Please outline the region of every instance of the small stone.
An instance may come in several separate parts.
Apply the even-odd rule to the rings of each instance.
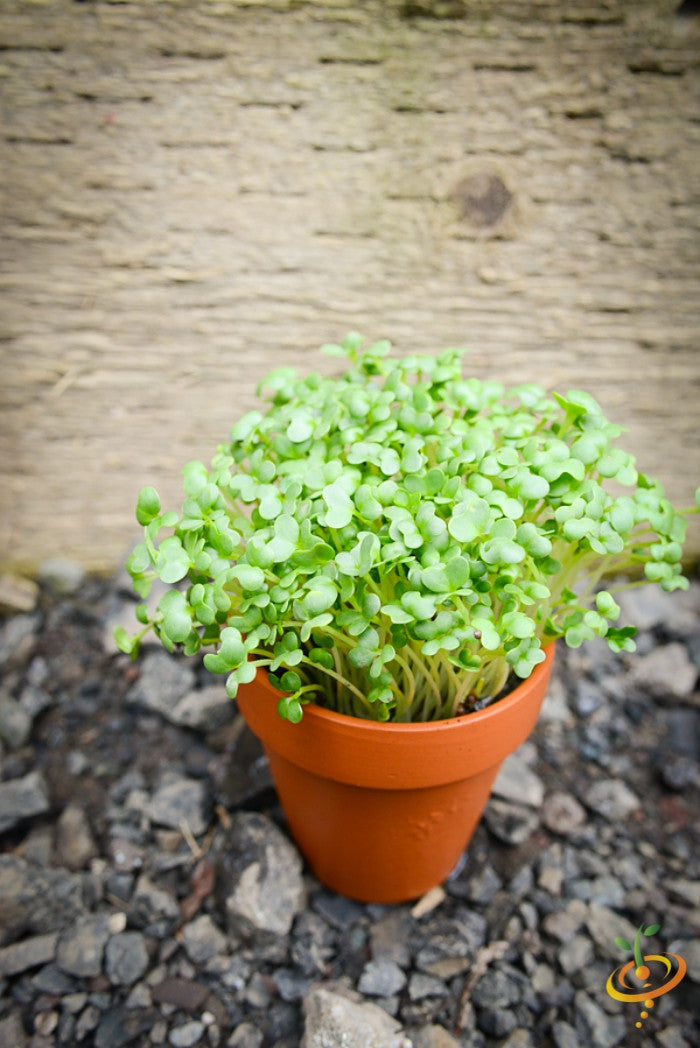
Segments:
[[[518,1028],[513,1031],[502,1044],[499,1048],[533,1048],[533,1044],[532,1037],[529,1031],[521,1028]]]
[[[214,684],[188,692],[173,708],[170,718],[174,723],[199,731],[208,732],[219,728],[233,720],[236,712],[235,705],[227,694],[224,685]]]
[[[196,964],[202,964],[226,950],[227,942],[226,937],[214,923],[211,917],[205,914],[200,916],[186,924],[181,931],[182,941],[188,957]]]
[[[569,1024],[563,1021],[557,1021],[553,1023],[552,1032],[556,1048],[584,1048],[574,1028]]]
[[[681,1030],[678,1026],[669,1026],[655,1035],[661,1048],[690,1048],[688,1041],[685,1038]]]
[[[460,1043],[442,1026],[437,1024],[433,1024],[411,1032],[410,1038],[410,1042],[414,1048],[460,1048]]]
[[[506,800],[536,808],[541,805],[544,794],[544,787],[540,778],[533,772],[520,752],[516,751],[505,759],[500,769],[492,788],[493,794]]]
[[[56,848],[56,858],[58,863],[74,871],[86,868],[91,860],[98,855],[98,850],[92,835],[88,820],[83,808],[77,804],[71,803],[65,807],[57,823]]]
[[[360,993],[370,996],[389,997],[398,992],[406,985],[406,976],[400,967],[391,960],[371,960],[364,968],[359,981],[358,986]]]
[[[621,1040],[625,1033],[627,1024],[624,1015],[609,1015],[583,991],[577,991],[574,998],[574,1006],[576,1015],[579,1021],[578,1023],[587,1034],[587,1043],[595,1045],[599,1048],[614,1048]]]
[[[591,902],[588,906],[588,911],[585,923],[588,931],[598,948],[600,953],[607,957],[617,959],[619,958],[619,949],[615,944],[615,939],[619,937],[624,938],[629,942],[633,943],[637,929],[631,922],[612,909],[596,902]]]
[[[127,702],[137,705],[158,713],[169,719],[178,702],[194,688],[195,682],[194,671],[187,665],[165,652],[157,651],[146,654],[142,660],[139,678],[127,694]]]
[[[546,916],[543,922],[543,929],[547,935],[551,936],[561,943],[567,943],[583,924],[588,914],[587,906],[583,901],[575,899],[568,903],[564,909],[558,910]]]
[[[30,612],[34,610],[37,604],[39,595],[39,588],[33,580],[16,575],[5,573],[0,576],[0,612],[13,614]]]
[[[263,1042],[264,1036],[261,1030],[251,1022],[243,1022],[236,1027],[226,1043],[226,1048],[261,1048]]]
[[[230,931],[234,934],[268,934],[277,937],[287,935],[297,914],[304,909],[306,898],[301,858],[295,847],[270,819],[260,813],[239,812],[232,817],[225,849],[219,859],[217,879]]]
[[[88,1004],[87,1006],[77,1019],[75,1031],[76,1040],[80,1042],[91,1032],[98,1026],[101,1016],[100,1010],[94,1004]]]
[[[562,836],[567,836],[585,822],[586,815],[585,810],[572,794],[562,791],[554,791],[546,796],[542,810],[542,820],[547,829]]]
[[[26,938],[19,942],[0,949],[0,976],[11,976],[52,961],[55,955],[58,936],[55,932]]]
[[[120,1005],[116,1007],[111,1007],[103,1015],[96,1030],[94,1038],[94,1048],[123,1048],[137,1039],[140,1035],[150,1031],[159,1016],[151,1009],[129,1009]]]
[[[616,822],[625,818],[640,807],[640,802],[624,781],[617,779],[606,779],[595,782],[584,794],[584,800],[585,804],[609,821]]]
[[[108,919],[104,913],[80,918],[60,935],[57,947],[56,963],[63,972],[80,977],[90,977],[100,975],[102,968],[102,962],[104,950],[110,935]]]
[[[33,614],[21,614],[12,616],[0,626],[0,668],[11,670],[22,666],[29,658],[35,643],[35,632],[37,625],[37,616]]]
[[[204,1024],[198,1020],[189,1020],[189,1021],[171,1030],[168,1037],[168,1042],[175,1048],[193,1048],[204,1034],[205,1028]]]
[[[299,1048],[328,1048],[332,1045],[341,1045],[345,1048],[404,1048],[405,1040],[400,1024],[377,1005],[352,1000],[342,994],[317,985],[311,989],[304,1000],[304,1032]]]
[[[479,1009],[491,1008],[495,1009],[504,1008],[519,1003],[521,996],[521,987],[510,974],[498,968],[491,968],[488,973],[477,981],[471,992],[472,1003]],[[504,1033],[508,1033],[515,1027],[511,1026]],[[494,1037],[506,1035],[493,1033]],[[486,1029],[487,1033],[492,1032]]]
[[[165,1004],[170,1004],[189,1012],[194,1012],[199,1010],[209,996],[210,988],[204,984],[194,980],[170,977],[152,987],[152,997],[155,1002]]]
[[[191,833],[197,836],[205,832],[209,824],[211,805],[211,799],[206,784],[201,781],[186,777],[178,777],[165,782],[157,790],[151,800],[148,810],[151,820],[158,824],[176,829],[187,827]]]
[[[592,940],[585,935],[575,934],[562,948],[558,953],[557,958],[564,974],[570,975],[582,970],[594,960],[594,950]]]
[[[696,984],[700,983],[700,939],[696,938],[689,940],[676,940],[668,946],[668,950],[680,956],[685,960],[687,967],[687,977]]]
[[[46,560],[40,565],[37,576],[40,583],[54,596],[65,596],[75,594],[81,587],[85,579],[86,573],[83,567],[65,558],[55,557]]]
[[[414,923],[412,919],[413,909],[410,914],[401,908],[397,908],[392,910],[379,920],[373,923],[370,930],[370,939],[372,959],[392,961],[400,967],[408,967],[411,957],[410,938]]]
[[[32,728],[32,719],[28,713],[17,700],[10,697],[0,697],[0,740],[4,741],[9,750],[17,750],[24,746],[30,739]]]
[[[517,1027],[517,1019],[513,1012],[507,1010],[503,1007],[491,1005],[477,1010],[477,1020],[479,1029],[490,1037],[501,1038],[511,1033]]]
[[[144,936],[138,932],[124,931],[112,936],[107,943],[105,951],[105,969],[112,985],[131,985],[143,976],[148,966],[149,957]]]
[[[16,855],[0,855],[0,945],[16,940],[25,934],[50,934],[67,926],[84,912],[80,879],[71,874],[58,870],[43,870],[30,864]]]
[[[47,782],[41,772],[33,771],[23,777],[9,780],[0,784],[0,833],[33,816],[46,813],[50,807],[49,791]]]
[[[633,689],[637,688],[661,700],[685,700],[692,694],[698,675],[698,670],[691,660],[686,647],[682,644],[674,642],[656,647],[647,654],[637,657],[628,678],[628,686]]]
[[[484,815],[487,827],[496,838],[510,845],[522,844],[535,830],[539,823],[539,814],[530,808],[497,798],[491,798],[488,803]]]
[[[450,992],[444,982],[436,977],[427,974],[419,973],[413,973],[410,978],[408,988],[409,997],[412,1001],[416,1001],[431,997],[444,997]]]
[[[10,1014],[0,1019],[0,1048],[24,1048],[28,1044],[21,1016],[18,1012],[12,1011]]]

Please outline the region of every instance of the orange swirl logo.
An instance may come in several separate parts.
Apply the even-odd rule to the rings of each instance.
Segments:
[[[637,930],[633,946],[623,938],[616,938],[615,942],[620,948],[631,951],[634,959],[612,971],[606,983],[606,992],[614,999],[628,1003],[636,1003],[643,1002],[644,1007],[640,1014],[640,1020],[647,1019],[650,1010],[654,1005],[654,999],[665,994],[678,985],[686,974],[687,967],[684,959],[675,953],[657,954],[642,954],[641,943],[642,937],[655,935],[661,927],[656,925],[642,926]],[[642,1021],[636,1021],[636,1028],[642,1028]]]

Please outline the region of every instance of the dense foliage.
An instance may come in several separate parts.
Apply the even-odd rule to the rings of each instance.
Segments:
[[[119,631],[119,646],[135,655],[143,635],[152,627],[168,651],[180,646],[190,655],[205,648],[204,663],[214,673],[225,673],[231,697],[264,666],[285,695],[279,713],[296,722],[308,700],[359,717],[405,721],[448,718],[498,696],[511,672],[524,679],[544,657],[542,646],[560,636],[572,647],[594,636],[605,637],[613,650],[633,650],[634,628],[615,626],[620,611],[611,592],[600,588],[602,576],[640,571],[667,590],[688,585],[679,568],[686,522],[672,507],[659,484],[636,470],[633,457],[613,444],[621,432],[587,393],[549,394],[529,383],[505,391],[499,383],[461,377],[461,351],[391,359],[386,341],[364,349],[358,335],[323,350],[349,359],[346,372],[333,378],[278,368],[260,386],[270,404],[265,412],[251,411],[238,421],[209,469],[197,461],[184,467],[185,500],[181,512],[162,512],[158,493],[148,487],[138,496],[137,517],[146,534],[127,562],[137,592],[145,598],[155,576],[172,585],[151,618],[143,603],[137,612],[144,628],[134,639]]]

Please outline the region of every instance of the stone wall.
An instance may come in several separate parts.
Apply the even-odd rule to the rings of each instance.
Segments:
[[[254,404],[256,381],[273,365],[329,366],[314,349],[352,329],[393,340],[399,352],[469,345],[469,367],[478,375],[537,381],[553,389],[588,388],[629,430],[625,441],[644,469],[661,477],[678,504],[689,505],[700,475],[698,426],[700,221],[700,20],[667,0],[463,0],[365,0],[235,0],[131,3],[4,0],[0,12],[1,214],[0,550],[4,564],[29,571],[49,555],[67,555],[94,569],[112,569],[134,537],[133,507],[139,486],[153,482],[168,503],[179,498],[179,466],[190,458],[208,458],[237,415]],[[700,553],[700,530],[692,528],[690,551]]]

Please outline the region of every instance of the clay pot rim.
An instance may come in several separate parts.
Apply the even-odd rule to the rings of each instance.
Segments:
[[[498,764],[527,738],[534,726],[553,663],[555,647],[553,643],[545,648],[546,659],[508,695],[482,710],[441,721],[400,724],[373,721],[342,714],[309,704],[305,707],[302,722],[296,725],[282,719],[277,712],[277,700],[280,694],[262,674],[239,692],[239,708],[252,731],[262,740],[264,746],[297,765],[324,777],[368,787],[380,786],[390,789],[421,788],[435,783],[455,781]]]

